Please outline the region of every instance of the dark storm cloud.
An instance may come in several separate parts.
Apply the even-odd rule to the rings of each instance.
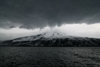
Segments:
[[[18,25],[22,25],[20,27],[30,28],[33,27],[33,28],[36,27],[43,27],[47,25],[53,26],[55,25],[59,25],[65,23],[82,23],[82,21],[88,23],[95,23],[100,22],[100,0],[0,0],[0,27],[11,27],[11,28]]]

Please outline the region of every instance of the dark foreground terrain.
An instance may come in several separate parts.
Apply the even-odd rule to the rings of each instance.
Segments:
[[[92,48],[88,47],[77,47],[79,48],[75,47],[0,47],[0,67],[100,67],[100,48],[98,47],[99,48],[91,47]]]

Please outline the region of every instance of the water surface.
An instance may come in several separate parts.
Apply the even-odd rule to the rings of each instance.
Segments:
[[[100,67],[100,48],[98,47],[83,47],[85,48],[81,47],[0,47],[0,67]]]

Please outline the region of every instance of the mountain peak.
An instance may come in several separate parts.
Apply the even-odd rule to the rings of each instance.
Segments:
[[[54,31],[50,30],[52,31],[41,32],[41,33],[36,35],[23,37],[14,39],[13,40],[5,41],[1,44],[7,45],[18,46],[99,46],[100,42],[100,39],[96,39],[83,37],[78,37],[70,36],[64,33],[57,31],[59,30]]]
[[[65,34],[67,33],[62,32],[57,29],[52,29],[48,30],[44,32],[41,33],[42,36],[46,38],[52,39],[53,38],[71,38],[72,36]]]
[[[65,38],[74,38],[71,36],[67,35],[64,33],[57,30],[56,31],[53,30],[51,31],[42,32],[42,33],[36,35],[23,37],[14,39],[13,41],[15,42],[18,41],[30,41],[37,40],[42,38],[47,39],[53,39],[62,38],[60,39]]]
[[[47,31],[49,32],[42,33],[45,38],[64,38],[62,37],[69,36],[64,33],[56,31]]]

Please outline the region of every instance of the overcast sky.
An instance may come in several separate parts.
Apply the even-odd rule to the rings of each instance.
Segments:
[[[87,33],[89,33],[88,30],[93,30],[90,34],[92,33],[94,37],[97,37],[97,35],[100,39],[100,35],[98,35],[93,32],[98,32],[100,31],[96,29],[100,29],[99,27],[100,25],[100,0],[0,0],[0,36],[0,40],[5,39],[10,39],[12,38],[8,35],[6,35],[12,32],[8,32],[8,33],[3,31],[3,33],[1,30],[5,30],[8,31],[17,28],[24,31],[26,32],[26,29],[29,34],[30,34],[30,32],[39,28],[43,29],[48,26],[51,27],[55,28],[55,26],[62,27],[65,23],[65,27],[62,28],[66,28],[69,26],[66,27],[66,24],[74,25],[75,27],[75,24],[82,25],[84,22],[89,29],[79,35],[82,35],[83,37],[83,33]],[[83,30],[84,30],[84,26],[80,27],[78,28],[81,28]],[[69,30],[72,30],[73,26],[72,29],[70,26]],[[16,32],[19,32],[22,34],[21,31],[19,31],[16,29],[18,31]],[[65,31],[69,33],[69,32],[72,33],[72,32],[68,31]],[[15,34],[12,35],[18,35],[20,34],[17,34],[19,33]],[[74,29],[73,32],[77,32]],[[94,24],[94,27],[90,27],[93,26]],[[23,34],[25,34],[24,32]],[[32,29],[34,30],[31,30]]]

